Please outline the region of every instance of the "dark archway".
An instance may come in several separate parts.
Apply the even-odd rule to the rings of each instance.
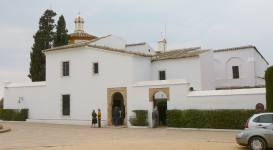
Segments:
[[[166,101],[162,101],[158,103],[157,108],[159,115],[159,123],[165,126],[166,126],[166,117],[167,103]]]
[[[154,93],[153,98],[153,108],[156,108],[158,112],[158,121],[159,125],[163,125],[166,126],[166,114],[168,97],[167,96],[165,93],[166,92],[160,91],[156,91],[158,92]]]
[[[125,108],[123,95],[120,93],[118,92],[114,94],[113,98],[112,113],[112,117],[114,118],[113,114],[113,110],[114,111],[117,106],[120,112],[119,125],[123,125],[124,124],[125,112]],[[112,120],[114,121],[114,119]]]

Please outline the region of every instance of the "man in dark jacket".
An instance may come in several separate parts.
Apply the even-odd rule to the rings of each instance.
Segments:
[[[116,126],[118,126],[118,122],[120,114],[119,109],[118,111],[118,107],[117,106],[113,112],[114,120],[115,127]]]
[[[154,128],[158,127],[157,126],[157,122],[158,114],[157,109],[154,109],[154,110],[152,113],[153,124],[154,122],[153,127]]]

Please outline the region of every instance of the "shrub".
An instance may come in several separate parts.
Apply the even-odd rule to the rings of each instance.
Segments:
[[[133,110],[131,111],[135,113],[134,115],[130,117],[129,122],[134,126],[147,126],[150,124],[147,122],[148,114],[148,110]]]
[[[266,108],[268,112],[273,112],[273,66],[272,66],[268,68],[265,73],[266,91]]]
[[[258,113],[260,113],[255,110],[247,110],[231,109],[209,110],[197,110],[193,109],[185,110],[179,110],[176,109],[172,110],[167,110],[167,125],[168,127],[189,128],[204,128],[225,129],[244,129],[246,121],[254,114]]]
[[[14,109],[4,109],[0,110],[0,118],[1,120],[10,121],[26,121],[27,118],[28,120],[28,109],[20,109],[22,110]]]

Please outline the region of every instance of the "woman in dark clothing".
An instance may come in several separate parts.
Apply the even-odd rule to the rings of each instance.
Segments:
[[[97,115],[95,111],[94,109],[91,115],[92,115],[92,122],[91,129],[93,126],[93,124],[95,129],[95,124],[97,124]]]

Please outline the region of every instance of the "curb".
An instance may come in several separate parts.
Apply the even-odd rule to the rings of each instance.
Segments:
[[[185,130],[200,131],[210,131],[225,132],[239,132],[243,130],[226,129],[216,129],[202,128],[181,128],[167,127],[167,129],[172,130]]]
[[[144,129],[148,129],[150,127],[146,126],[130,126],[127,128],[133,128]]]
[[[11,129],[7,127],[6,127],[2,126],[4,127],[0,130],[0,133],[8,132],[12,130]]]

